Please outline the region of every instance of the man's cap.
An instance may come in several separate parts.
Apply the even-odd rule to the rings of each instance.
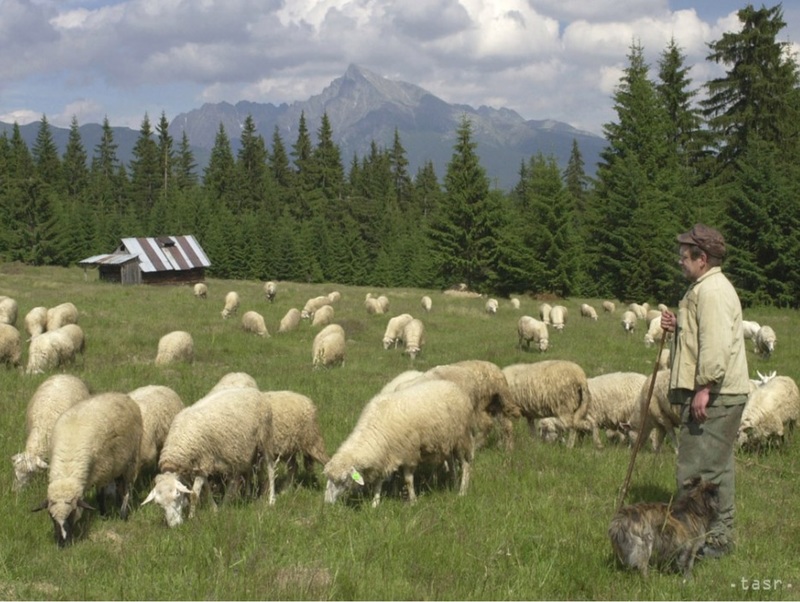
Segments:
[[[677,241],[682,244],[695,245],[709,255],[721,259],[725,257],[726,253],[726,247],[724,239],[721,233],[715,229],[700,223],[693,225],[690,231],[677,235]]]

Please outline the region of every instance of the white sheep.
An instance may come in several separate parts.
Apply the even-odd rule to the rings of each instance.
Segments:
[[[495,298],[491,298],[486,301],[485,306],[485,310],[487,314],[493,315],[497,313],[498,307],[498,302]]]
[[[62,546],[70,542],[83,509],[92,509],[83,499],[88,490],[95,487],[100,510],[104,510],[103,488],[114,483],[121,498],[120,516],[127,519],[131,489],[137,475],[142,431],[142,417],[138,406],[128,395],[121,393],[102,393],[80,401],[64,411],[56,421],[52,432],[47,494],[47,499],[37,510],[47,508],[52,519],[57,543]]]
[[[592,320],[597,320],[598,316],[596,311],[594,307],[588,304],[584,303],[585,304],[581,304],[580,309],[581,316],[588,318]]]
[[[20,365],[21,353],[21,335],[15,326],[4,323],[0,323],[0,363],[15,368]]]
[[[208,289],[207,284],[200,282],[194,284],[193,289],[193,293],[196,298],[201,299],[207,299]]]
[[[28,483],[33,474],[48,467],[52,432],[56,421],[63,412],[76,403],[91,396],[88,387],[80,378],[66,374],[57,374],[46,379],[35,391],[28,403],[26,411],[26,436],[25,451],[14,455],[12,461],[15,473],[14,490],[18,491]]]
[[[650,320],[648,330],[644,337],[644,343],[648,348],[656,343],[661,341],[665,334],[661,326],[661,315],[660,314]],[[669,332],[666,335],[668,342],[671,338]]]
[[[321,295],[308,300],[301,311],[301,317],[304,319],[309,319],[313,317],[316,311],[322,307],[330,304],[330,299],[325,295]]]
[[[761,327],[759,323],[754,321],[742,320],[743,335],[744,339],[749,340],[755,342],[755,338],[758,331]]]
[[[389,312],[390,302],[388,297],[384,295],[377,296],[377,301],[381,308],[383,313]]]
[[[312,320],[312,327],[325,326],[333,322],[335,313],[334,308],[327,303],[315,311]]]
[[[751,392],[744,408],[740,425],[738,431],[737,446],[753,449],[782,440],[795,426],[800,418],[800,391],[795,381],[787,376],[778,376],[772,378]]]
[[[404,341],[402,336],[405,325],[413,319],[412,314],[404,313],[389,319],[382,341],[384,350],[387,350],[391,347],[397,348],[400,343]]]
[[[255,379],[250,375],[244,372],[229,372],[221,377],[219,380],[209,392],[209,394],[216,392],[223,389],[236,388],[249,388],[258,389],[258,385]]]
[[[226,319],[237,312],[239,308],[240,304],[240,297],[236,291],[229,291],[225,297],[224,307],[221,313],[223,319]]]
[[[516,310],[520,310],[520,301],[517,297],[512,297],[510,300],[511,307]]]
[[[46,330],[49,331],[55,330],[67,324],[77,324],[79,316],[76,306],[70,302],[64,302],[47,310],[47,321]]]
[[[596,426],[588,422],[587,415],[591,398],[585,373],[581,367],[574,362],[562,360],[548,360],[532,363],[522,363],[509,365],[502,369],[507,381],[513,402],[517,407],[519,413],[526,418],[531,435],[536,436],[535,420],[553,416],[560,419],[565,429],[569,431],[568,447],[574,446],[578,430],[594,432]]]
[[[646,320],[647,314],[647,308],[643,305],[636,303],[632,303],[628,305],[628,310],[632,311],[635,315],[637,319],[642,320]]]
[[[387,393],[395,391],[415,380],[424,374],[422,371],[416,370],[406,370],[395,377],[383,386],[379,393]]]
[[[370,296],[365,299],[364,306],[368,314],[372,315],[379,314],[385,313],[381,304],[378,299]]]
[[[661,351],[659,355],[658,362],[658,370],[670,369],[670,364],[671,352],[669,347],[664,347]]]
[[[671,405],[669,398],[669,370],[659,370],[656,374],[655,383],[649,405],[645,431],[641,432],[642,421],[641,416],[641,407],[649,391],[653,375],[648,376],[640,391],[631,423],[632,432],[630,433],[631,439],[635,441],[638,436],[650,437],[654,453],[659,451],[665,437],[677,448],[677,439],[676,432],[681,423],[680,414],[680,406]]]
[[[86,340],[84,332],[78,324],[70,323],[59,328],[55,331],[64,333],[70,338],[74,352],[74,354],[83,354],[86,346]]]
[[[402,337],[405,346],[404,353],[414,360],[426,344],[426,333],[424,325],[421,320],[414,318],[406,323],[403,328]]]
[[[295,308],[290,308],[281,320],[279,324],[278,333],[284,333],[289,332],[297,329],[301,321],[301,312]]]
[[[242,315],[242,327],[245,332],[252,333],[262,337],[270,337],[263,315],[253,310],[249,310]]]
[[[277,292],[277,284],[273,281],[266,281],[263,286],[263,291],[266,299],[271,303],[273,302]]]
[[[30,339],[46,331],[47,326],[47,308],[42,306],[38,306],[31,309],[26,315],[24,319],[26,331],[28,332]]]
[[[609,313],[614,313],[616,308],[616,307],[615,303],[609,300],[605,300],[602,304],[603,310],[604,312]]]
[[[567,308],[562,305],[556,305],[551,308],[550,315],[550,321],[554,329],[558,331],[563,331],[567,321],[568,312]]]
[[[331,292],[327,294],[328,299],[330,304],[332,304],[336,303],[340,300],[342,295],[339,291],[331,291]]]
[[[133,390],[128,394],[139,407],[142,418],[142,435],[140,449],[140,471],[156,469],[160,453],[174,417],[185,408],[179,395],[171,388],[160,385],[147,385]]]
[[[468,488],[473,457],[472,419],[474,415],[472,405],[466,393],[454,383],[444,380],[430,380],[395,392],[378,394],[366,404],[354,429],[323,468],[327,483],[324,500],[333,504],[340,496],[360,487],[371,490],[373,508],[379,504],[382,484],[398,470],[402,470],[410,503],[415,501],[414,473],[418,465],[423,463],[439,467],[446,461],[451,472],[455,476],[454,457],[461,469],[460,495],[465,495]]]
[[[635,313],[631,310],[626,310],[623,315],[621,322],[624,330],[627,334],[631,334],[634,332],[636,325],[638,319]]]
[[[194,347],[192,335],[185,331],[174,331],[165,335],[159,340],[157,354],[155,361],[155,365],[165,365],[177,362],[181,362],[192,363],[194,359]]]
[[[526,345],[526,349],[530,349],[531,342],[535,343],[540,352],[547,351],[549,344],[549,336],[547,326],[545,323],[530,316],[521,316],[517,325],[518,341],[518,347],[522,350],[523,341]]]
[[[762,357],[769,358],[774,351],[777,340],[776,335],[772,327],[764,324],[757,332],[754,340],[755,346],[755,352],[762,356]]]
[[[12,326],[16,326],[16,324],[18,313],[18,305],[16,300],[7,296],[0,296],[0,324],[7,324]]]
[[[30,343],[26,370],[26,374],[37,374],[46,372],[69,363],[74,360],[75,352],[73,340],[66,332],[60,328],[55,330],[45,332],[33,338]]]
[[[539,307],[539,319],[547,325],[551,325],[551,314],[552,306],[547,303],[542,303]]]
[[[344,364],[346,348],[346,340],[343,328],[337,324],[330,324],[325,327],[315,336],[312,347],[312,364],[314,368],[327,367]]]
[[[426,295],[424,295],[421,299],[421,306],[423,310],[427,313],[431,311],[432,307],[432,300],[430,296]]]
[[[155,477],[155,485],[141,505],[154,502],[164,509],[167,523],[171,528],[182,523],[185,507],[189,507],[188,517],[192,518],[204,492],[212,507],[217,508],[210,491],[209,478],[217,475],[228,483],[228,496],[237,491],[242,481],[250,478],[254,470],[258,472],[259,486],[263,485],[263,470],[267,472],[270,505],[275,504],[275,463],[272,408],[266,396],[256,389],[246,387],[222,389],[208,395],[182,410],[174,417],[159,458],[158,467],[160,473]],[[191,489],[185,484],[191,482]]]

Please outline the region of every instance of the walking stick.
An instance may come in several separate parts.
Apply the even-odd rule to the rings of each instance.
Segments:
[[[636,457],[642,445],[648,417],[649,404],[652,396],[659,367],[659,362],[661,354],[667,334],[665,331],[661,338],[651,378],[647,395],[642,401],[640,408],[640,424],[639,433],[633,447],[629,462],[626,476],[620,492],[617,510],[619,510],[623,505],[628,492]]]

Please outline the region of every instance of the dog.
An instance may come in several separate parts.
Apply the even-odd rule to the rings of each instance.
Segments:
[[[673,503],[639,503],[622,507],[612,519],[608,532],[614,552],[623,565],[638,569],[643,577],[647,577],[650,563],[663,568],[682,572],[685,579],[690,579],[696,555],[704,543],[709,526],[719,513],[719,486],[698,476],[686,480],[683,485],[685,493]]]

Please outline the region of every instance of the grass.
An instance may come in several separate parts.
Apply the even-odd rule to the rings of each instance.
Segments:
[[[0,450],[5,459],[0,465],[0,599],[379,599],[507,600],[526,599],[796,599],[800,594],[800,530],[796,507],[800,491],[800,452],[798,441],[759,455],[739,455],[737,463],[738,550],[732,557],[698,564],[693,582],[684,585],[680,576],[653,572],[648,580],[615,566],[606,532],[631,453],[618,445],[597,451],[586,438],[573,450],[531,439],[523,422],[516,423],[513,453],[491,446],[477,452],[469,494],[461,499],[449,488],[419,488],[420,500],[413,507],[397,497],[387,497],[376,510],[365,504],[324,505],[321,469],[318,486],[283,490],[273,508],[261,500],[223,504],[217,514],[202,506],[194,519],[175,529],[166,528],[159,507],[136,507],[128,521],[90,516],[82,539],[66,550],[56,548],[48,515],[29,511],[47,495],[44,474],[17,495],[11,491],[13,473],[8,457],[24,448],[25,404],[46,375],[32,376],[0,367]],[[264,300],[260,282],[209,280],[209,300],[194,300],[189,287],[125,287],[99,282],[94,271],[85,279],[81,269],[39,268],[0,264],[0,294],[14,297],[20,305],[19,325],[32,306],[75,302],[87,337],[87,354],[65,370],[83,378],[93,391],[128,391],[148,383],[170,386],[189,404],[202,396],[228,371],[251,373],[263,390],[291,389],[309,396],[317,405],[329,454],[347,437],[364,403],[399,372],[467,359],[485,359],[501,365],[559,358],[577,361],[590,376],[620,370],[651,372],[656,352],[643,346],[644,329],[626,338],[616,315],[601,314],[597,323],[580,318],[578,308],[586,299],[568,299],[569,319],[564,333],[551,333],[551,348],[545,356],[516,349],[516,321],[521,314],[537,315],[539,302],[523,297],[520,311],[501,299],[497,316],[484,314],[482,299],[464,299],[416,289],[387,290],[281,282],[273,305]],[[315,332],[307,321],[295,332],[276,335],[278,322],[290,307],[301,308],[308,298],[339,289],[336,319],[348,333],[346,364],[339,369],[311,370],[311,341]],[[752,376],[757,369],[800,378],[800,349],[791,336],[800,328],[800,316],[794,311],[759,308],[746,311],[746,318],[773,325],[779,337],[777,351],[769,361],[747,352]],[[674,486],[674,456],[667,445],[660,455],[644,449],[637,459],[629,499],[668,500]],[[428,343],[415,361],[380,345],[388,317],[405,311],[425,321]],[[176,328],[193,333],[197,358],[193,364],[159,369],[153,364],[159,337]],[[250,308],[263,313],[273,337],[264,339],[242,332],[238,317]],[[361,303],[369,291],[389,296],[390,315],[368,316]],[[220,315],[226,291],[237,290],[243,300],[238,316],[225,321]],[[418,303],[423,293],[433,297],[433,311],[425,316]],[[149,482],[142,482],[136,491],[139,502],[147,494]]]

